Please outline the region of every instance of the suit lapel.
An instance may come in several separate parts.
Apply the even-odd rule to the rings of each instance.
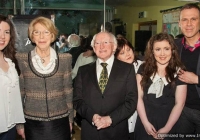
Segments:
[[[114,82],[119,73],[118,71],[120,71],[120,67],[117,59],[114,59],[113,65],[111,70],[107,85],[106,86],[104,93],[108,91],[111,86]]]
[[[91,64],[91,73],[90,71],[91,75],[91,80],[92,80],[95,87],[101,92],[101,90],[100,90],[97,78],[96,69],[96,63],[97,62]]]

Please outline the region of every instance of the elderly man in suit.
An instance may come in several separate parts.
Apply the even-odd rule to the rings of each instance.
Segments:
[[[136,108],[137,102],[137,87],[135,75],[135,71],[133,65],[128,64],[118,60],[114,58],[114,53],[117,46],[117,42],[115,37],[113,34],[106,32],[100,32],[93,37],[91,44],[97,56],[97,61],[84,66],[80,67],[75,81],[74,92],[74,107],[77,111],[83,118],[82,123],[81,136],[81,140],[128,140],[128,118],[132,115]]]

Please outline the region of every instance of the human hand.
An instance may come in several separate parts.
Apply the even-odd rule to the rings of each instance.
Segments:
[[[185,71],[183,70],[179,70],[178,75],[179,80],[180,80],[188,84],[198,84],[198,76],[192,72]]]
[[[98,114],[94,114],[93,117],[92,121],[93,125],[97,126],[96,125],[98,122],[99,124],[99,122],[101,118],[102,117]]]
[[[158,134],[156,132],[156,130],[153,125],[149,122],[145,123],[147,124],[144,124],[145,129],[148,135],[156,136],[154,135]]]
[[[101,116],[98,114],[94,114],[93,117],[92,122],[94,123],[100,120],[98,119],[101,119]]]
[[[164,127],[160,129],[159,129],[154,137],[156,139],[157,139],[161,140],[165,138],[165,134],[169,134],[168,133],[170,130],[168,128]]]
[[[98,130],[101,129],[109,127],[112,123],[112,121],[110,117],[111,116],[103,116],[102,118],[101,116],[100,122],[99,120],[96,124],[95,122],[95,127],[96,125]]]
[[[20,128],[22,129],[17,129],[17,133],[24,139],[25,139],[25,135],[24,128]]]

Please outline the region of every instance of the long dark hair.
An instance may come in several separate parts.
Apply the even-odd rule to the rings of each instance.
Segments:
[[[7,19],[9,18],[2,15],[0,15],[0,24],[2,21],[7,23],[10,27],[10,40],[7,46],[2,50],[3,54],[6,58],[10,58],[13,62],[14,64],[15,62],[15,67],[18,73],[19,76],[20,72],[18,65],[17,60],[15,56],[16,52],[15,44],[16,36],[15,29],[13,23],[12,24],[11,20]]]
[[[171,81],[171,85],[174,85],[175,83],[175,79],[174,74],[177,74],[177,68],[185,69],[184,65],[182,63],[178,54],[177,47],[174,42],[174,40],[171,36],[166,33],[160,33],[156,35],[152,37],[151,37],[147,45],[145,55],[145,63],[143,64],[144,68],[144,70],[142,74],[143,76],[141,83],[142,87],[146,86],[147,83],[149,79],[153,74],[155,76],[156,73],[158,68],[157,67],[156,60],[153,53],[153,49],[154,45],[156,42],[165,41],[169,42],[170,46],[171,46],[172,54],[170,61],[169,59],[169,64],[167,65],[165,69],[166,73],[165,79],[169,82]]]
[[[118,57],[118,56],[120,52],[125,46],[126,45],[132,50],[134,55],[134,59],[133,62],[135,62],[137,66],[137,63],[138,65],[137,60],[139,60],[136,54],[135,53],[134,49],[132,45],[127,39],[123,38],[118,38],[117,41],[117,47],[116,51],[114,55],[116,56],[114,57]]]

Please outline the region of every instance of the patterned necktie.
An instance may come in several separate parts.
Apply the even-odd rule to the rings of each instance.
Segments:
[[[106,66],[107,66],[107,63],[101,63],[101,65],[103,68],[101,74],[100,73],[99,86],[100,88],[102,93],[103,93],[107,84],[108,80],[108,74]]]

